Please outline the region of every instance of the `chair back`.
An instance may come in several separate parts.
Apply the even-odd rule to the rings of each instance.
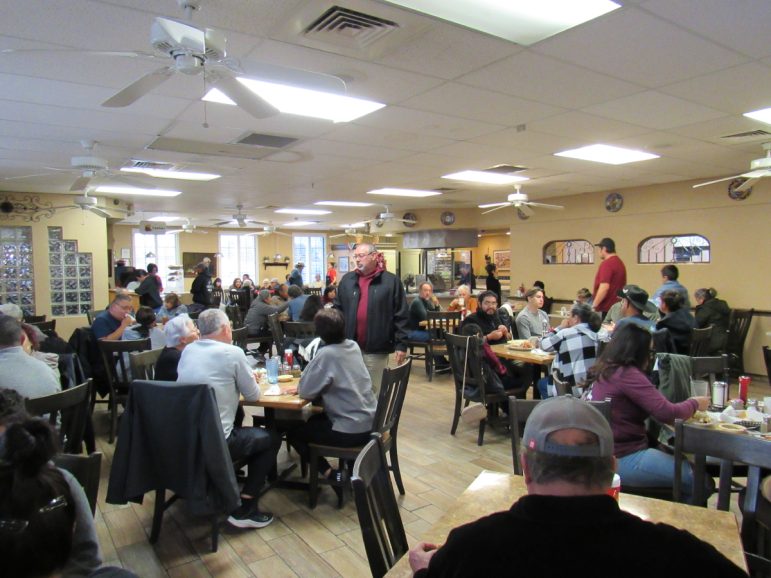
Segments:
[[[61,413],[61,424],[59,428],[59,436],[62,448],[66,453],[81,454],[85,429],[90,410],[90,403],[92,383],[90,379],[81,384],[47,396],[25,400],[25,405],[28,413],[38,416],[49,414],[51,425],[55,427],[57,423],[57,416]]]
[[[729,376],[729,358],[727,354],[721,356],[707,357],[691,357],[691,377],[695,379],[706,379],[708,382],[708,393],[711,397],[714,381],[721,380],[727,381]]]
[[[692,331],[689,354],[692,357],[703,357],[709,352],[713,331],[713,326],[711,325],[701,329],[696,328]]]
[[[352,483],[358,517],[367,556],[373,578],[382,578],[408,550],[409,548],[391,481],[381,436],[373,433],[373,438],[359,454],[353,466]]]
[[[268,315],[267,319],[269,328],[275,345],[278,352],[283,352],[285,339],[284,331],[278,317],[278,313],[275,313]]]
[[[244,316],[240,308],[236,305],[226,305],[225,312],[232,325],[233,328],[236,329],[244,326]]]
[[[92,515],[95,515],[100,479],[102,456],[102,452],[96,452],[89,455],[58,454],[53,459],[54,464],[59,468],[66,470],[74,476],[83,488],[91,509]]]
[[[68,389],[86,381],[87,377],[83,366],[77,353],[63,353],[58,355],[58,367],[60,375],[60,381],[62,386],[62,390]]]
[[[737,361],[737,368],[739,372],[744,372],[743,359],[744,345],[748,334],[752,318],[754,315],[754,309],[732,309],[730,314],[728,332],[725,346],[725,350],[731,357]]]
[[[164,349],[152,349],[145,351],[132,351],[129,355],[130,366],[132,379],[150,380],[154,379],[155,373],[155,365]]]
[[[111,389],[116,390],[128,388],[131,381],[130,367],[128,363],[128,353],[135,351],[145,351],[151,349],[151,342],[150,338],[136,340],[114,341],[101,339],[97,341],[99,349],[101,353],[106,375]]]
[[[482,368],[482,357],[479,337],[475,336],[464,336],[448,333],[445,337],[447,352],[451,366],[455,384],[456,391],[460,391],[461,395],[465,395],[465,388],[477,389],[479,393],[479,401],[484,401],[485,395],[485,386]]]
[[[243,312],[247,311],[250,306],[250,298],[251,294],[249,289],[245,290],[230,290],[229,293],[230,305],[237,305],[239,309]]]
[[[35,326],[43,332],[44,334],[49,335],[55,332],[56,326],[56,318],[48,321],[43,321],[31,323],[29,324]]]
[[[315,323],[311,321],[307,322],[303,321],[288,321],[283,323],[283,331],[287,339],[287,340],[300,339],[311,339],[316,337]]]
[[[214,288],[211,292],[211,303],[214,307],[219,308],[223,301],[224,297],[224,290],[221,288]]]
[[[304,287],[304,290],[305,294],[310,295],[316,295],[321,296],[322,294],[322,288],[314,287]]]
[[[741,534],[745,550],[753,551],[756,546],[756,515],[759,497],[762,471],[771,469],[771,453],[768,446],[768,441],[748,435],[728,434],[717,429],[701,427],[684,423],[682,420],[675,420],[675,473],[673,494],[676,501],[680,501],[682,494],[682,482],[681,467],[686,454],[692,456],[693,466],[693,503],[697,505],[706,505],[707,499],[704,482],[707,475],[706,468],[706,456],[720,460],[720,480],[718,490],[717,509],[728,510],[730,503],[730,493],[734,462],[738,462],[747,465],[747,482],[742,512]]]
[[[235,327],[232,331],[232,344],[241,348],[245,353],[247,349],[248,329],[246,326],[235,329]]]
[[[393,439],[396,435],[405,397],[411,369],[412,359],[408,359],[405,363],[393,369],[385,368],[383,371],[376,413],[373,423],[373,431],[382,435],[389,434]]]
[[[658,353],[677,353],[677,352],[674,340],[670,332],[667,328],[663,328],[652,331],[653,352]]]
[[[88,310],[87,312],[86,310],[86,315],[88,323],[89,326],[93,324],[94,319],[96,315],[94,311],[90,310]]]
[[[763,352],[765,364],[767,372],[769,383],[771,383],[771,348],[768,346],[763,346]]]
[[[47,321],[46,320],[46,315],[23,315],[23,322],[30,324],[35,324]]]
[[[446,345],[445,340],[445,335],[449,333],[457,334],[461,319],[461,311],[427,311],[427,329],[431,342],[436,346],[444,347]]]
[[[510,395],[509,400],[509,413],[511,436],[513,467],[515,475],[523,475],[522,467],[519,458],[521,439],[525,424],[530,415],[535,408],[542,400],[523,400]],[[590,401],[589,403],[599,410],[610,424],[611,418],[611,399],[606,399],[603,401]]]

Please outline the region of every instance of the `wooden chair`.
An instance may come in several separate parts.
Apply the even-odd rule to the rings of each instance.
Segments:
[[[384,368],[376,413],[373,423],[372,431],[382,437],[384,450],[390,453],[390,469],[393,473],[400,494],[405,494],[398,461],[397,438],[399,422],[411,370],[411,360],[407,360],[404,364],[393,369]],[[321,445],[310,443],[309,448],[310,482],[310,508],[316,508],[319,483],[331,485],[341,485],[343,491],[338,494],[338,507],[342,508],[344,491],[348,483],[348,470],[343,465],[345,460],[355,461],[363,447],[338,447]],[[318,460],[320,456],[336,458],[340,460],[343,478],[340,484],[335,481],[319,477]]]
[[[82,447],[86,425],[89,415],[92,383],[90,379],[84,383],[50,395],[32,399],[25,399],[25,405],[28,413],[38,416],[49,415],[49,420],[52,426],[56,428],[58,415],[61,414],[61,423],[59,427],[59,436],[62,448],[67,453],[78,454],[82,453]]]
[[[250,298],[252,293],[247,289],[246,291],[242,290],[230,290],[229,293],[230,305],[238,307],[241,313],[242,318],[244,318],[250,306],[251,302]]]
[[[689,354],[692,357],[704,357],[708,353],[713,331],[713,326],[711,325],[701,329],[695,328],[692,333]]]
[[[212,289],[211,296],[211,303],[215,308],[219,308],[223,301],[224,297],[224,290],[221,288]]]
[[[232,324],[232,328],[236,329],[244,326],[244,321],[245,317],[242,313],[240,308],[236,305],[226,305],[225,312]]]
[[[511,434],[512,456],[514,473],[517,475],[523,475],[521,464],[519,458],[521,439],[525,424],[530,415],[535,408],[537,404],[544,400],[525,400],[511,396],[508,398],[509,408],[509,415]],[[610,424],[611,412],[611,403],[609,398],[603,401],[593,401],[589,403],[598,409],[608,421]]]
[[[97,452],[87,455],[74,455],[67,453],[56,455],[53,459],[54,464],[58,467],[69,471],[78,481],[83,488],[87,498],[93,515],[95,514],[99,488],[102,457],[102,452]]]
[[[395,495],[391,483],[382,438],[379,434],[373,434],[373,439],[362,449],[353,466],[352,483],[359,522],[370,568],[373,578],[381,578],[407,552],[409,548]]]
[[[45,335],[50,335],[55,332],[56,326],[56,318],[48,321],[43,321],[31,323],[29,324],[36,327],[42,331]]]
[[[129,354],[129,358],[132,380],[153,380],[155,375],[155,365],[163,350],[161,349],[143,351],[134,351]]]
[[[26,315],[22,318],[24,322],[30,324],[35,324],[47,321],[46,320],[47,315]]]
[[[151,339],[147,339],[120,341],[110,341],[101,339],[97,342],[103,361],[109,387],[108,400],[94,400],[98,403],[107,402],[110,413],[109,443],[113,443],[117,431],[118,405],[124,403],[128,395],[131,379],[127,357],[124,353],[129,354],[134,351],[145,351],[151,349]]]
[[[322,296],[322,288],[314,287],[304,287],[304,293],[308,295],[315,295]]]
[[[771,349],[767,346],[763,346],[763,351],[765,364],[767,372],[769,383],[771,383]]]
[[[747,435],[728,434],[716,429],[699,427],[675,420],[675,475],[674,494],[675,500],[680,501],[682,494],[681,466],[686,455],[692,455],[693,463],[693,504],[706,505],[708,497],[705,490],[705,480],[708,475],[706,467],[706,456],[720,459],[720,469],[718,491],[717,509],[728,511],[734,462],[738,462],[747,466],[747,483],[742,508],[741,534],[745,552],[755,553],[757,545],[757,516],[762,471],[771,469],[771,453],[768,449],[768,441]]]
[[[303,342],[306,342],[316,337],[315,325],[313,322],[291,321],[287,321],[282,324],[285,339],[283,344],[284,348],[289,348],[294,344],[298,346]],[[277,353],[283,354],[283,350]],[[300,363],[305,362],[301,358]]]
[[[754,309],[732,309],[730,315],[728,333],[726,343],[726,352],[729,356],[732,372],[736,375],[743,375],[745,371],[743,354],[745,342],[748,334],[752,318],[754,315]]]
[[[451,371],[451,367],[436,370],[436,358],[447,357],[447,345],[445,340],[445,336],[450,333],[457,334],[461,319],[461,311],[429,311],[427,314],[427,324],[426,328],[429,335],[429,340],[427,344],[425,356],[426,372],[430,383],[435,372],[442,371]]]
[[[268,315],[267,319],[273,342],[276,347],[277,352],[280,353],[284,351],[284,343],[286,339],[282,325],[279,319],[279,313],[275,313]]]
[[[241,348],[246,353],[247,349],[248,327],[240,327],[232,330],[232,344]]]
[[[478,336],[462,336],[449,333],[445,336],[447,349],[455,384],[456,399],[450,435],[455,435],[462,408],[462,402],[465,398],[466,406],[472,401],[484,403],[488,415],[479,422],[478,439],[478,446],[483,444],[485,430],[488,422],[494,425],[503,424],[508,427],[507,423],[498,417],[498,404],[506,402],[508,395],[504,392],[487,392],[482,366],[482,358],[480,342]]]
[[[727,380],[729,375],[729,358],[727,354],[721,356],[709,357],[691,357],[691,376],[695,379],[706,379],[708,382],[708,394],[711,398],[714,382],[718,380]],[[727,395],[727,400],[731,397]]]
[[[86,313],[87,321],[89,326],[92,325],[96,314],[94,311],[90,310],[89,309]]]

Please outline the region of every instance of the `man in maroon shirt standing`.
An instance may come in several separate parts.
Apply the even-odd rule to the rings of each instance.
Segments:
[[[617,294],[626,284],[626,271],[624,263],[615,253],[615,242],[610,238],[604,238],[595,246],[599,248],[599,256],[602,261],[595,277],[593,293],[594,297],[593,306],[595,310],[601,313],[604,318],[611,306],[618,300]]]

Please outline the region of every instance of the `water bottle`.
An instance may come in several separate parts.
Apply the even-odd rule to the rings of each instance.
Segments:
[[[280,360],[278,356],[275,356],[267,360],[266,365],[268,379],[268,383],[272,385],[278,383],[279,368],[279,364]]]
[[[542,337],[546,337],[549,334],[550,330],[548,322],[544,320],[542,323]]]

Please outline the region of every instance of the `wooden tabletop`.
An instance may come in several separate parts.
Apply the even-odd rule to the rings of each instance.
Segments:
[[[546,355],[536,355],[527,350],[516,350],[508,348],[506,344],[499,344],[490,346],[495,355],[504,359],[509,359],[531,364],[549,366],[553,361],[555,356],[554,354]]]
[[[256,401],[247,401],[241,398],[241,405],[247,407],[258,407],[288,410],[301,410],[311,402],[301,398],[296,394],[284,394],[277,396],[265,396],[266,388],[261,388],[262,392],[260,398]],[[291,382],[279,383],[283,393],[288,389],[297,387],[300,379],[294,378]]]
[[[648,521],[666,523],[677,528],[686,530],[713,546],[742,569],[747,569],[737,522],[733,513],[625,494],[622,490],[619,502],[621,509]],[[517,499],[527,494],[523,476],[495,472],[483,471],[446,511],[445,515],[430,528],[420,539],[442,545],[452,529],[498,511],[507,510]],[[406,553],[386,575],[388,578],[412,576]]]

